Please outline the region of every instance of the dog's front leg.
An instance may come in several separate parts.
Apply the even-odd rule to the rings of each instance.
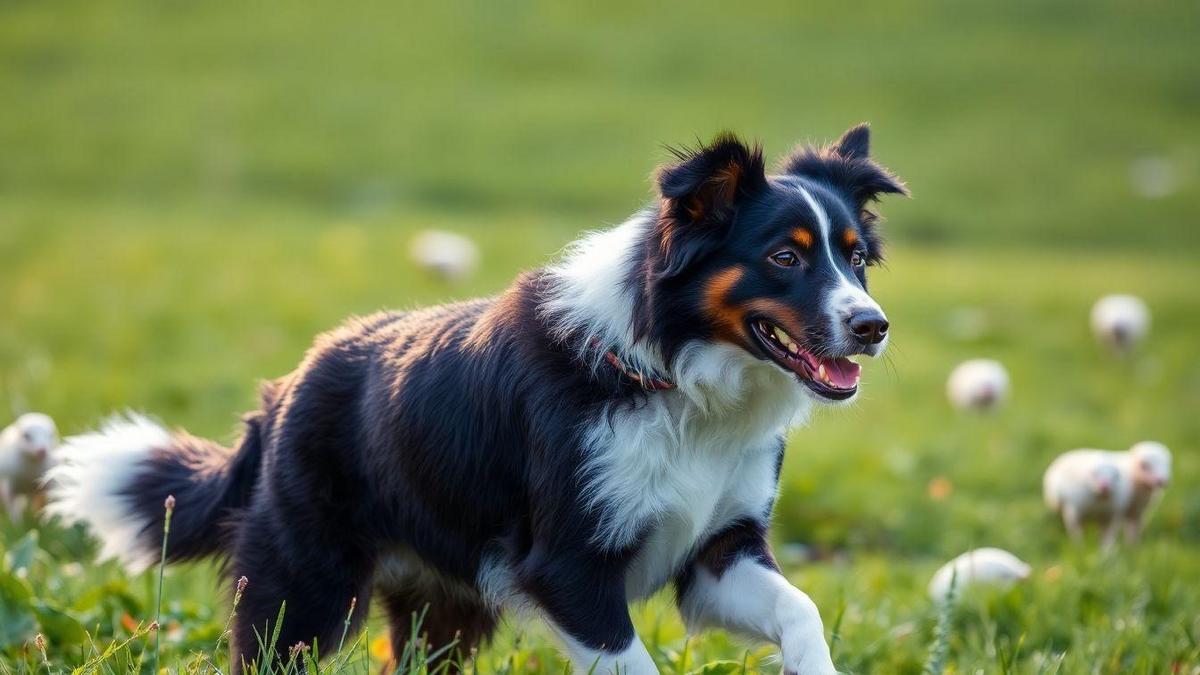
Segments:
[[[717,627],[779,645],[781,649],[785,673],[800,675],[830,675],[836,673],[824,634],[823,624],[816,606],[807,595],[789,583],[781,573],[771,554],[765,536],[765,524],[749,519],[736,524],[714,537],[706,544],[677,581],[680,610],[690,628]]]
[[[536,603],[560,641],[577,675],[655,675],[659,672],[644,644],[637,637],[628,610],[625,586],[624,565],[603,557],[577,553],[543,554],[532,556],[537,561],[526,564],[520,576],[522,588]]]

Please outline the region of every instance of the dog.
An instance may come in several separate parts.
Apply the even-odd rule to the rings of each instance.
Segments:
[[[226,559],[231,578],[248,577],[231,635],[234,667],[257,656],[255,631],[280,630],[280,649],[298,642],[333,644],[347,615],[360,626],[373,596],[389,614],[394,654],[404,653],[415,614],[425,610],[420,630],[429,646],[452,644],[463,654],[489,638],[504,610],[533,611],[548,623],[577,672],[658,672],[630,619],[628,604],[671,584],[689,628],[719,627],[780,645],[785,672],[835,673],[817,606],[782,576],[766,537],[789,427],[805,422],[813,404],[847,404],[858,392],[860,368],[850,356],[877,356],[887,346],[889,323],[867,290],[867,269],[884,255],[873,203],[884,194],[908,194],[904,183],[869,156],[869,127],[860,125],[825,147],[800,146],[769,176],[761,149],[726,133],[699,147],[674,151],[673,161],[656,171],[656,201],[614,229],[584,236],[551,266],[521,275],[500,296],[406,312],[387,312],[356,319],[318,338],[295,371],[264,386],[259,409],[244,417],[244,432],[231,449],[135,416],[115,419],[95,433],[70,439],[52,476],[52,513],[89,524],[108,554],[138,569],[159,562],[166,497],[175,497],[166,562],[216,556]],[[282,627],[271,623],[286,600]]]

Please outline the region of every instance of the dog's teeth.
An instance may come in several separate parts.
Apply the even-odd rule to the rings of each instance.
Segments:
[[[824,365],[819,365],[818,372],[818,377],[822,380],[827,382],[828,379]]]
[[[787,342],[787,348],[791,354],[796,355],[799,353],[799,348],[797,344],[792,341]]]

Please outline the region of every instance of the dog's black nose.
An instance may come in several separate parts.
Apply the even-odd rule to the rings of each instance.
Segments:
[[[852,334],[862,343],[868,345],[877,344],[883,341],[887,334],[889,324],[885,316],[877,309],[867,309],[854,312],[847,320],[847,324]]]

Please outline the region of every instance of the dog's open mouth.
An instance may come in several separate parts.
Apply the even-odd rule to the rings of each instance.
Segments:
[[[751,321],[751,330],[774,362],[792,373],[812,391],[822,398],[838,401],[852,397],[857,391],[861,368],[858,364],[844,357],[824,358],[816,356],[802,347],[799,342],[778,326],[762,319]]]

